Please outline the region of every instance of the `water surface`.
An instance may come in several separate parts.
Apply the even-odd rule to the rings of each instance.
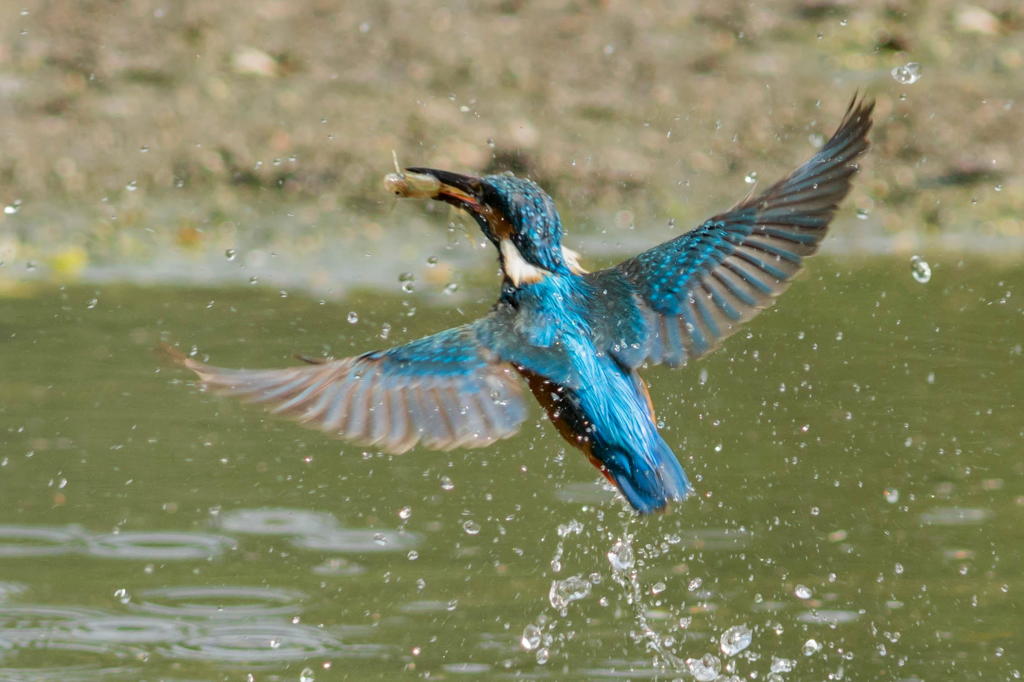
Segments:
[[[235,403],[197,392],[186,374],[162,365],[152,350],[161,339],[197,347],[219,365],[288,365],[294,352],[344,355],[398,343],[476,316],[487,309],[495,283],[469,284],[450,296],[438,289],[368,291],[329,301],[259,288],[200,289],[24,284],[7,288],[0,307],[0,679],[263,679],[628,679],[735,676],[744,679],[1016,679],[1021,673],[1024,554],[1021,439],[1024,354],[1021,270],[979,258],[935,256],[929,283],[915,282],[906,259],[817,260],[780,303],[706,360],[683,370],[647,371],[665,430],[699,492],[670,514],[638,520],[536,412],[517,437],[480,451],[388,455],[335,441]]]

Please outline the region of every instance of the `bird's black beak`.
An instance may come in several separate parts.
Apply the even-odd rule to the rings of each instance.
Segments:
[[[389,174],[384,179],[386,189],[397,196],[409,198],[430,198],[442,201],[471,212],[478,212],[481,207],[481,197],[482,185],[479,178],[445,171],[426,168],[408,168],[403,171]]]

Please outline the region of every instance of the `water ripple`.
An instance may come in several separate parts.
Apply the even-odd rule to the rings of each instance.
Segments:
[[[235,540],[225,536],[186,532],[149,532],[141,531],[91,536],[87,540],[87,554],[104,558],[148,560],[157,561],[199,559],[207,559],[215,557],[236,545]]]
[[[106,617],[84,619],[74,624],[68,633],[71,638],[81,641],[128,643],[176,642],[195,635],[197,627],[191,624],[167,619],[133,616],[112,616]]]
[[[340,652],[341,642],[326,632],[310,626],[283,624],[237,624],[210,627],[202,634],[181,643],[158,649],[159,653],[167,658],[229,662],[268,663],[306,659]]]
[[[0,557],[32,557],[56,555],[77,550],[81,539],[80,530],[75,526],[59,527],[16,525],[0,525]]]
[[[297,547],[314,550],[357,553],[402,551],[410,549],[418,545],[421,539],[417,534],[402,531],[357,529],[336,529],[323,532],[293,537],[291,541]]]
[[[0,608],[0,639],[22,644],[53,637],[54,635],[70,632],[76,624],[86,620],[102,618],[104,614],[86,609],[40,606],[10,606]]]
[[[331,514],[300,509],[278,508],[260,508],[258,509],[241,509],[220,513],[215,522],[218,527],[226,531],[245,534],[264,535],[301,535],[328,531],[338,526],[337,519]]]
[[[33,642],[31,648],[22,649],[33,661],[38,660],[40,652],[45,652],[47,666],[31,665],[29,660],[18,666],[17,652],[5,661],[14,664],[8,667],[0,667],[0,682],[24,682],[29,679],[33,682],[67,681],[84,682],[93,680],[130,679],[125,676],[133,672],[138,673],[138,668],[124,666],[110,666],[111,659],[140,660],[145,659],[145,652],[131,647],[121,646],[112,648],[109,644],[98,645],[86,642],[65,641],[60,639],[47,639]]]
[[[130,607],[146,613],[187,618],[248,618],[258,616],[292,615],[301,609],[300,605],[307,597],[299,591],[265,587],[227,586],[194,586],[190,587],[174,587],[150,589],[139,593],[137,599],[129,603]]]

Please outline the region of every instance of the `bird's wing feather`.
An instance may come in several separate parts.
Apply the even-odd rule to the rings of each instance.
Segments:
[[[479,342],[476,328],[483,323],[494,324],[488,317],[475,323],[461,326],[387,350],[284,369],[249,370],[216,368],[172,351],[176,361],[194,371],[209,390],[266,405],[271,412],[287,415],[309,426],[345,439],[397,453],[407,451],[419,442],[428,448],[482,447],[516,432],[527,414],[518,372]]]
[[[710,219],[692,231],[649,250],[614,267],[588,275],[594,288],[611,295],[594,297],[602,309],[594,311],[593,319],[608,320],[600,331],[607,348],[625,365],[635,367],[644,362],[680,366],[713,350],[719,342],[774,301],[800,269],[804,257],[814,254],[838,205],[849,191],[851,178],[857,172],[856,158],[867,150],[873,102],[854,99],[836,133],[808,162],[761,194],[742,201],[731,210]],[[624,308],[620,310],[602,310],[610,306]]]

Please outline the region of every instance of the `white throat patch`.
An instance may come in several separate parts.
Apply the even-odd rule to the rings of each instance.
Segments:
[[[533,265],[525,260],[513,242],[508,237],[500,240],[500,251],[505,272],[517,287],[525,283],[537,283],[552,273],[548,270]],[[562,250],[563,258],[572,273],[579,275],[588,273],[579,263],[579,254],[573,250],[563,246]]]
[[[512,281],[516,287],[526,284],[539,282],[552,273],[544,269],[533,265],[525,260],[513,242],[509,238],[505,238],[500,241],[500,251],[505,272]]]

